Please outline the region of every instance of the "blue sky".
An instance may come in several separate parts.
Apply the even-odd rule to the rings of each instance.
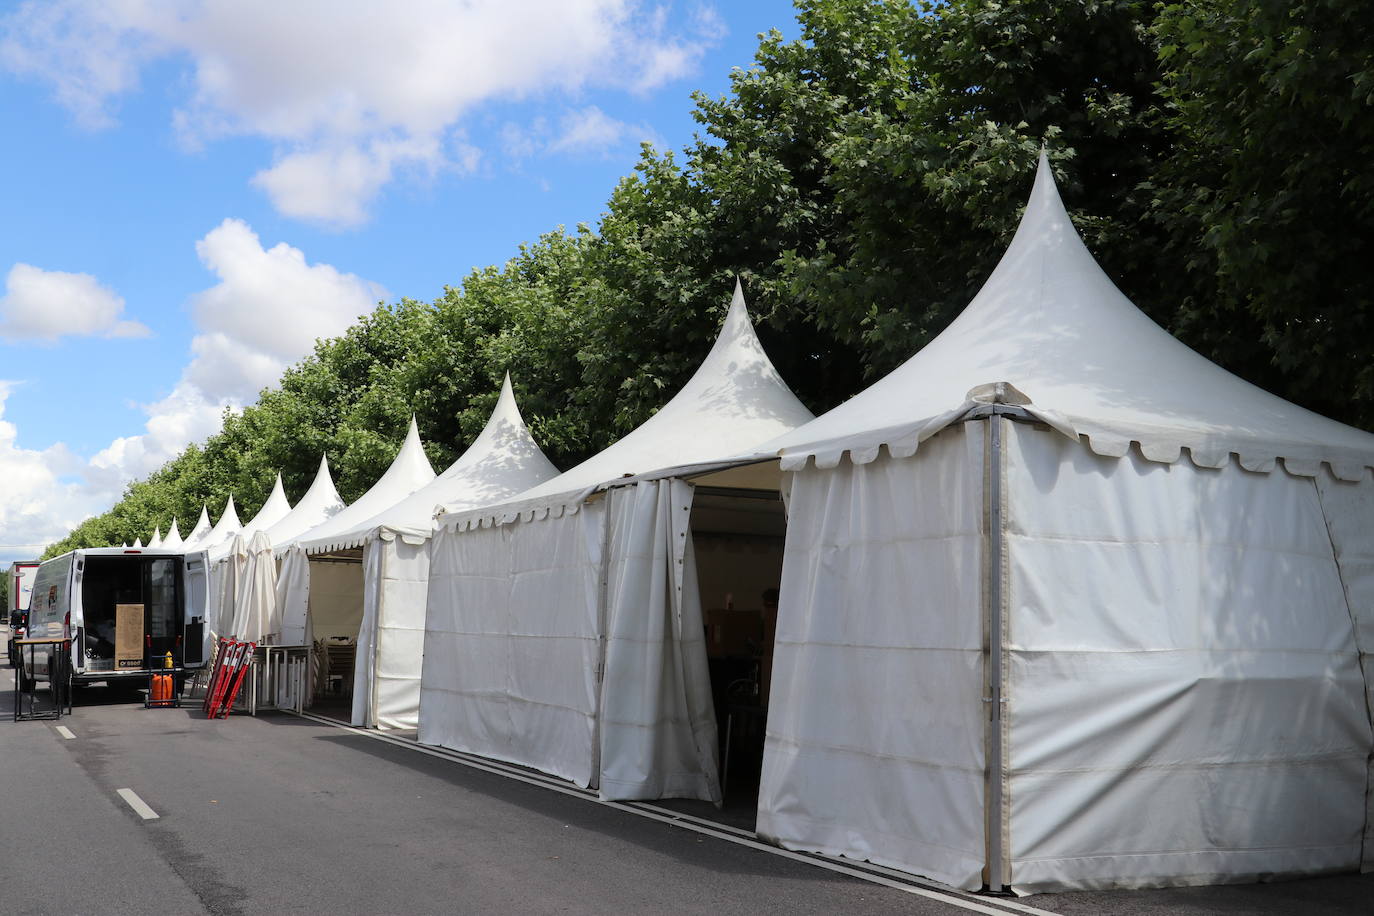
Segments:
[[[215,430],[222,407],[247,404],[320,336],[334,335],[378,299],[433,299],[475,266],[504,262],[523,242],[557,226],[596,221],[616,180],[632,169],[641,139],[676,150],[691,140],[691,90],[724,93],[732,67],[750,65],[760,31],[798,32],[791,3],[772,0],[641,2],[630,0],[417,0],[388,5],[332,0],[143,0],[0,2],[0,104],[7,126],[0,167],[0,558],[28,554],[116,501],[124,485]]]

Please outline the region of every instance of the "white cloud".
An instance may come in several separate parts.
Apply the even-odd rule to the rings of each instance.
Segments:
[[[90,274],[46,270],[18,262],[8,272],[4,294],[0,296],[0,337],[9,340],[36,340],[54,342],[65,336],[145,337],[151,333],[147,327],[136,321],[121,319],[125,301]]]
[[[139,70],[150,61],[172,55],[190,62],[189,92],[173,115],[173,125],[189,147],[234,134],[262,137],[278,145],[274,163],[253,180],[286,215],[332,225],[354,225],[366,219],[369,203],[403,168],[471,170],[474,151],[467,144],[451,142],[466,116],[481,104],[555,94],[575,96],[594,86],[644,93],[693,71],[707,47],[721,37],[720,21],[711,7],[697,4],[679,25],[668,14],[671,5],[624,0],[414,0],[402,4],[339,3],[335,0],[108,0],[98,5],[79,0],[24,3],[1,23],[0,62],[13,71],[52,84],[59,100],[87,124],[109,123],[113,103],[136,87]]]
[[[389,295],[383,287],[328,265],[308,262],[303,252],[282,242],[266,249],[257,234],[243,221],[228,219],[196,243],[197,254],[218,281],[189,301],[197,332],[191,343],[190,360],[169,395],[142,408],[148,418],[141,433],[116,439],[86,462],[72,455],[60,444],[42,452],[16,449],[14,425],[0,421],[0,473],[16,483],[0,490],[0,540],[39,544],[58,538],[81,520],[112,505],[130,480],[143,477],[180,453],[187,444],[205,439],[220,429],[223,413],[255,400],[261,389],[277,382],[285,368],[309,354],[318,338],[336,336]],[[0,381],[0,416],[11,386]]]
[[[382,187],[391,181],[396,168],[411,165],[432,173],[449,162],[433,138],[407,141],[374,141],[365,149],[352,145],[329,149],[306,149],[284,155],[270,168],[256,174],[251,183],[268,193],[278,211],[293,218],[339,226],[355,226],[367,221],[367,208]],[[469,160],[463,159],[458,167],[470,172]]]
[[[581,153],[606,151],[629,140],[636,142],[659,142],[654,131],[646,125],[635,126],[609,117],[598,106],[590,106],[568,113],[562,120],[560,134],[549,143],[548,151],[558,153],[572,152]]]
[[[227,219],[195,244],[202,263],[220,279],[216,285],[192,297],[191,304],[199,333],[192,342],[193,359],[182,378],[214,400],[229,398],[243,403],[254,399],[261,388],[273,384],[288,365],[310,353],[317,338],[337,336],[389,295],[383,287],[325,264],[308,264],[303,252],[282,242],[265,250],[257,234],[241,220]]]
[[[36,556],[44,545],[59,537],[90,514],[94,507],[111,504],[118,496],[122,485],[107,489],[91,483],[72,481],[71,476],[82,471],[83,462],[60,443],[41,450],[20,448],[15,425],[0,418],[0,477],[6,484],[0,488],[0,555]],[[4,415],[5,405],[15,386],[14,382],[0,381],[0,417]]]
[[[528,127],[508,121],[500,130],[502,150],[507,159],[517,162],[537,156],[607,154],[644,141],[663,147],[663,139],[647,124],[634,125],[609,116],[599,106],[591,105],[580,108],[567,110],[559,119],[556,127],[545,118],[537,118]]]

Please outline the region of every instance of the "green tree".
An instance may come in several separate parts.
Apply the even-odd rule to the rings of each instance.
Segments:
[[[1157,214],[1172,229],[1172,246],[1185,254],[1196,295],[1182,303],[1178,325],[1220,361],[1318,411],[1366,427],[1374,426],[1374,292],[1366,270],[1374,248],[1374,51],[1368,39],[1374,19],[1367,4],[1342,0],[1298,2],[1204,1],[1164,5],[1155,28],[1161,41],[1165,119],[1177,136],[1176,148],[1160,169]]]

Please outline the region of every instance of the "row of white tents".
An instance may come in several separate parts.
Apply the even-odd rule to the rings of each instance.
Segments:
[[[1223,882],[1374,867],[1374,436],[1310,413],[1227,374],[1154,325],[1115,288],[1074,232],[1043,157],[1030,201],[1011,246],[975,300],[946,331],[897,370],[826,415],[814,419],[779,377],[756,339],[738,288],[718,341],[692,380],[648,422],[584,464],[557,475],[523,425],[507,380],[488,427],[454,466],[435,477],[413,426],[392,467],[369,493],[345,509],[323,464],[313,487],[292,509],[278,487],[258,515],[240,528],[232,503],[212,529],[205,513],[186,543],[214,559],[221,631],[297,644],[324,634],[357,636],[354,724],[418,728],[419,741],[534,767],[617,799],[687,797],[719,801],[717,737],[701,610],[720,570],[759,566],[758,556],[730,561],[762,515],[739,506],[785,501],[785,545],[772,550],[782,578],[756,829],[782,846],[867,860],[961,886],[1035,890]],[[739,539],[701,537],[706,519]]]

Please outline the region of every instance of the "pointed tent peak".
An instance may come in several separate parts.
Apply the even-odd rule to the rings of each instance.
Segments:
[[[734,458],[814,419],[811,413],[790,390],[770,360],[757,337],[741,291],[737,290],[715,343],[693,376],[669,402],[640,426],[598,454],[560,476],[520,494],[519,500],[540,500],[603,484],[626,477],[684,465]]]
[[[358,522],[351,506],[348,519],[341,516],[341,524],[325,526],[308,533],[297,542],[309,553],[360,546],[379,528],[385,528],[415,544],[422,543],[432,531],[435,506],[444,506],[447,511],[490,505],[558,476],[557,470],[539,448],[523,420],[507,372],[497,402],[482,432],[453,464],[426,485],[370,517]]]
[[[951,416],[958,416],[972,391],[999,381],[1015,389],[1055,430],[1086,437],[1091,448],[1119,457],[1132,441],[1139,443],[1143,454],[1177,457],[1184,449],[1204,466],[1215,466],[1215,456],[1237,453],[1246,467],[1273,466],[1275,459],[1374,465],[1374,437],[1305,410],[1236,377],[1184,345],[1138,309],[1101,268],[1074,227],[1061,198],[1046,155],[1041,155],[1026,208],[1009,246],[974,299],[944,331],[895,371],[801,430],[769,444],[783,450],[785,466],[796,467],[810,456],[822,467],[834,466],[847,451],[857,464],[872,460],[884,444],[894,455],[908,455]]]
[[[179,532],[177,522],[174,517],[167,533],[163,540],[162,545],[165,549],[180,549],[184,548],[184,541]]]
[[[155,531],[147,546],[150,548],[160,548],[162,545],[162,536],[160,526],[156,526]]]
[[[722,342],[730,342],[742,337],[757,341],[755,330],[743,291],[741,279],[736,277],[734,290],[715,347],[720,347]]]
[[[432,466],[427,458],[414,415],[412,415],[406,436],[392,463],[372,489],[382,486],[383,482],[398,478],[403,485],[408,485],[412,481],[419,481],[407,492],[412,492],[436,476]]]
[[[191,528],[191,533],[186,536],[181,547],[190,548],[198,548],[202,541],[205,541],[205,537],[214,526],[210,524],[210,508],[205,503],[201,503],[201,518],[195,519],[195,526]]]
[[[519,411],[519,405],[515,400],[515,390],[511,383],[511,375],[508,371],[502,382],[502,393],[496,395],[496,407],[492,407],[492,415],[486,418],[486,424],[467,450],[474,450],[480,443],[484,444],[496,434],[497,428],[507,423],[520,428],[525,428],[525,419]]]
[[[280,472],[278,472],[271,493],[260,509],[248,523],[241,528],[247,538],[255,531],[267,529],[287,515],[291,510],[291,505],[285,494]]]
[[[436,476],[425,452],[413,417],[406,437],[391,465],[376,483],[353,504],[337,514],[293,535],[303,543],[311,543],[351,532],[356,526],[393,507],[433,481]],[[277,538],[275,545],[279,549],[288,546],[287,538]]]
[[[494,486],[476,488],[483,491],[505,488],[510,482],[505,477],[525,481],[524,486],[493,494],[493,498],[511,494],[556,476],[557,472],[538,446],[523,419],[507,372],[497,402],[482,431],[458,459],[439,476],[445,482],[459,476],[473,477],[480,466],[492,465],[482,473]],[[449,486],[441,489],[446,498],[435,500],[426,510],[452,499],[446,495],[455,491]]]
[[[226,519],[230,519],[235,528],[242,527],[239,521],[234,500],[231,493],[226,502],[224,509],[220,516],[221,523]],[[280,477],[278,477],[278,483],[280,483]]]
[[[216,523],[195,546],[204,549],[214,548],[223,546],[243,527],[238,516],[232,494],[226,500],[224,509]]]
[[[308,496],[317,486],[326,487],[337,495],[332,477],[332,473],[328,462],[327,453],[322,453],[315,477],[307,491]],[[301,500],[304,501],[305,497],[304,495]]]
[[[129,548],[129,544],[125,540],[123,543],[122,541],[120,547],[123,549],[127,549]]]
[[[133,549],[142,549],[144,545],[142,544],[141,539],[136,537],[135,541],[133,545]]]
[[[337,492],[327,461],[327,456],[322,456],[318,471],[309,488],[293,509],[286,513],[273,524],[263,529],[273,546],[284,546],[299,536],[343,511],[345,504]]]

